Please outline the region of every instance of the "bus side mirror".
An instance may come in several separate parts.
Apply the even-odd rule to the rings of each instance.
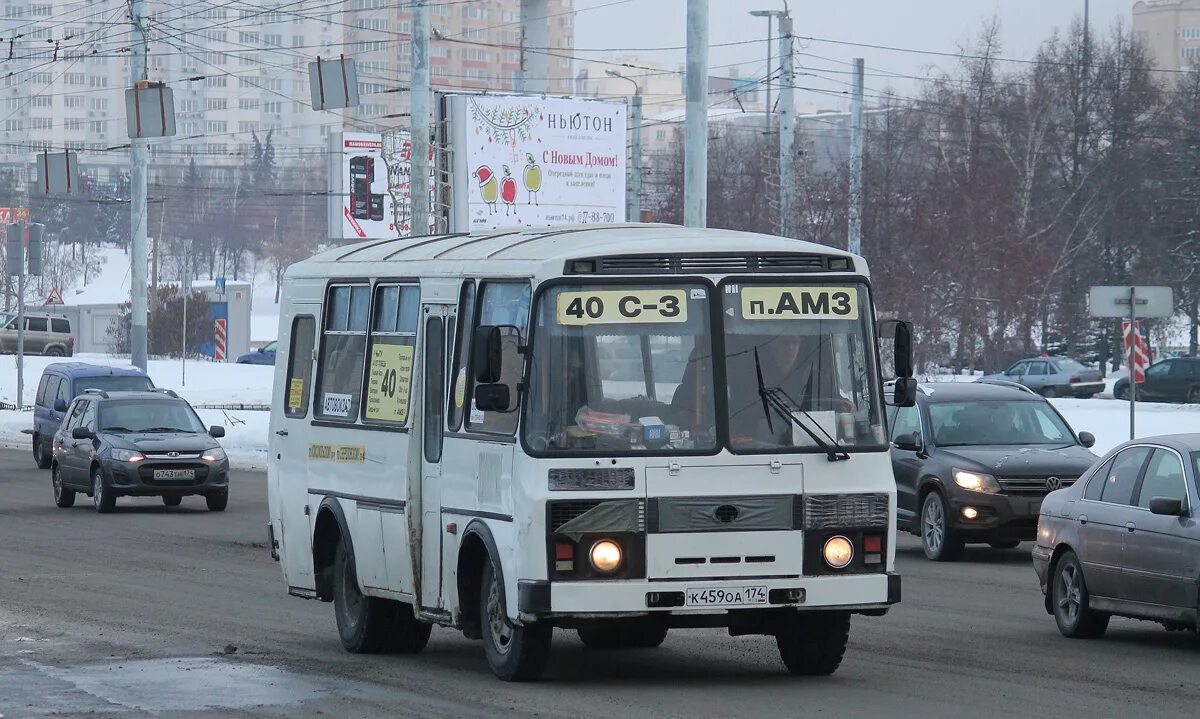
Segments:
[[[493,383],[491,384],[480,384],[475,387],[474,398],[475,409],[484,412],[509,412],[511,399],[509,387],[505,384]]]
[[[485,385],[499,382],[501,376],[503,339],[500,327],[496,326],[481,325],[475,329],[472,347],[472,363],[477,383]]]
[[[914,373],[913,366],[913,347],[912,338],[913,332],[911,323],[904,321],[897,321],[894,336],[894,361],[897,378],[912,378]],[[901,384],[897,383],[897,392]],[[915,382],[913,388],[915,392]]]
[[[894,406],[901,407],[913,407],[916,403],[916,397],[918,384],[916,379],[911,377],[902,377],[895,380],[894,389],[893,402]]]

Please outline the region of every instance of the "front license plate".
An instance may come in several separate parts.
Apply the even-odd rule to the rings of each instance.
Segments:
[[[157,480],[189,480],[195,478],[195,469],[157,469],[153,471],[153,478]]]
[[[685,605],[695,607],[724,607],[762,605],[768,603],[768,593],[765,586],[735,586],[733,587],[709,587],[689,588],[685,590]]]

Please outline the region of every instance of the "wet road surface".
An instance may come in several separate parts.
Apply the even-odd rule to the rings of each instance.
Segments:
[[[26,452],[0,451],[0,713],[5,719],[52,716],[305,717],[439,716],[650,717],[812,716],[843,717],[1184,716],[1200,707],[1200,639],[1143,622],[1115,620],[1103,641],[1073,641],[1062,638],[1044,611],[1026,545],[1011,551],[971,549],[955,564],[927,563],[913,539],[901,538],[899,568],[904,576],[904,602],[883,618],[854,617],[846,659],[833,678],[797,679],[785,673],[771,638],[729,637],[721,630],[675,630],[657,650],[598,652],[587,650],[571,632],[558,631],[549,670],[540,684],[504,684],[492,678],[479,645],[450,630],[435,629],[426,652],[414,657],[348,655],[339,646],[331,605],[289,597],[265,545],[266,503],[265,475],[238,472],[226,513],[208,513],[201,498],[187,498],[181,507],[167,509],[156,499],[120,499],[115,515],[97,515],[82,494],[72,510],[54,507],[48,472],[37,470]]]

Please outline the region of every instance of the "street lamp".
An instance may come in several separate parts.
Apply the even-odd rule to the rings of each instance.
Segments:
[[[631,183],[630,194],[627,204],[627,221],[641,221],[642,160],[641,153],[642,97],[642,91],[640,85],[633,79],[615,70],[609,69],[605,71],[607,76],[628,81],[634,86],[634,93],[631,102],[632,107],[631,112],[632,135],[631,140]]]
[[[772,49],[772,23],[775,18],[781,18],[788,15],[788,10],[752,10],[749,14],[755,17],[766,17],[768,21],[767,46],[767,67],[765,79],[765,102],[764,111],[767,133],[771,133],[771,80],[773,56]]]

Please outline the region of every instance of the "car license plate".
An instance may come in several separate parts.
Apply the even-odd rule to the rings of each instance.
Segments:
[[[195,469],[157,469],[153,471],[153,478],[156,480],[189,480],[195,478]]]
[[[734,586],[732,587],[709,587],[687,588],[685,592],[685,605],[695,607],[721,607],[762,605],[768,602],[768,594],[765,586]]]

